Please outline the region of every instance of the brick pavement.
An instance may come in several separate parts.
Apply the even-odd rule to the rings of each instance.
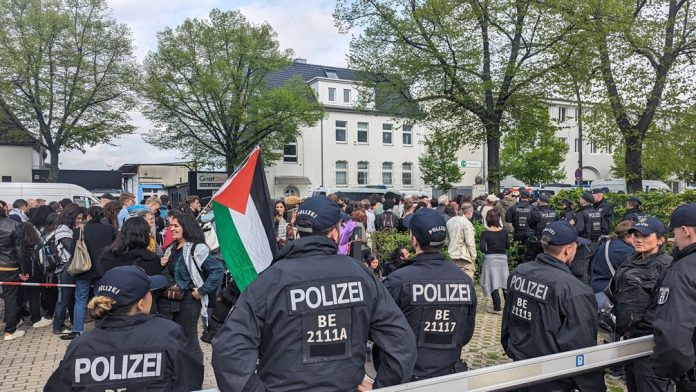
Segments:
[[[50,326],[38,329],[24,326],[19,327],[27,332],[23,338],[8,342],[0,341],[0,392],[21,391],[40,391],[62,358],[69,342],[61,340],[58,336],[52,334]],[[491,299],[482,300],[479,294],[479,306],[476,327],[472,341],[463,349],[462,356],[467,362],[470,368],[474,369],[504,363],[509,361],[499,342],[501,320],[502,316],[486,312],[487,309],[492,309]],[[205,367],[204,388],[212,388],[216,387],[213,371],[210,363],[211,345],[201,342],[204,354]],[[623,386],[613,381],[607,380],[611,392],[619,392],[624,390]],[[0,299],[0,315],[4,310],[3,303]],[[86,329],[92,328],[93,324],[86,324]],[[0,327],[5,327],[1,322]]]

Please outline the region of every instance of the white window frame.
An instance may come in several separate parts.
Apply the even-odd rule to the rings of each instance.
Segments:
[[[328,90],[328,98],[329,102],[335,102],[336,100],[336,88],[332,87],[329,87]]]
[[[394,170],[393,169],[393,162],[387,161],[383,162],[382,163],[382,184],[385,185],[393,185],[394,181],[393,174]],[[385,181],[385,175],[389,173],[389,182]],[[389,169],[385,169],[385,165],[389,165]]]
[[[402,128],[402,145],[405,146],[413,146],[413,127],[410,125],[403,125]],[[406,135],[409,135],[410,139],[410,143],[405,143],[405,139]]]
[[[334,173],[336,186],[347,186],[348,184],[348,162],[344,160],[339,160],[335,162],[335,168]],[[343,183],[339,183],[339,173],[343,173],[343,175],[345,180]],[[345,165],[345,167],[339,169],[339,165]]]
[[[337,76],[337,71],[332,69],[324,69],[325,75],[326,73],[327,78],[332,79],[339,79],[338,74]]]
[[[393,124],[387,123],[383,123],[382,126],[382,144],[385,145],[393,145]],[[388,133],[390,136],[390,141],[389,143],[385,143],[385,139],[384,135]],[[386,130],[385,128],[386,126],[390,127]]]
[[[579,138],[575,138],[574,151],[576,153],[578,153],[579,149]]]
[[[593,154],[598,154],[599,152],[599,150],[597,142],[593,141],[591,141],[590,144],[590,153]]]
[[[562,106],[559,106],[558,109],[558,116],[557,118],[558,122],[565,122],[567,118],[567,108]]]
[[[336,143],[347,143],[348,137],[348,132],[347,121],[337,120],[334,122],[335,126],[335,130],[334,134]],[[343,140],[339,140],[338,137],[338,132],[339,128],[343,130],[343,136],[344,134]],[[343,127],[340,127],[338,123],[340,122],[344,123]]]
[[[357,125],[357,132],[356,139],[358,144],[369,144],[369,123],[365,122],[358,122]],[[365,136],[365,141],[360,141],[360,136],[361,132],[364,132],[366,137]],[[364,125],[364,129],[361,129],[361,125]]]
[[[351,103],[351,89],[343,89],[343,103],[347,104]]]
[[[413,187],[413,163],[411,162],[403,162],[402,165],[402,185],[405,187]],[[407,173],[409,176],[408,184],[405,177],[405,176]],[[408,164],[408,171],[406,168]]]
[[[295,139],[285,145],[283,149],[283,163],[290,163],[294,164],[298,163],[298,149],[297,140]],[[289,146],[293,146],[294,144],[295,150],[295,155],[287,155],[285,151],[285,147]],[[286,160],[286,158],[294,158],[294,160]]]
[[[358,161],[357,164],[357,171],[356,177],[357,185],[365,185],[369,184],[369,162],[367,161]],[[364,174],[364,180],[365,181],[361,182],[360,177],[361,179],[361,174]],[[362,168],[361,165],[365,165]]]

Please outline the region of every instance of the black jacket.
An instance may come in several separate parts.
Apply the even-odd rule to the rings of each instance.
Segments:
[[[92,268],[88,271],[75,277],[79,279],[89,280],[103,276],[103,270],[100,265],[100,259],[104,249],[112,244],[116,236],[116,231],[113,226],[100,223],[96,221],[90,221],[84,225],[83,233],[85,242],[92,264]],[[73,237],[77,240],[80,234],[80,230],[75,228]]]
[[[602,235],[610,235],[613,224],[614,216],[614,211],[612,206],[608,203],[606,199],[603,199],[596,203],[595,203],[594,207],[601,215],[601,231]]]
[[[567,207],[569,208],[565,208],[562,212],[562,219],[566,222],[572,224],[570,225],[574,225],[576,220],[576,214],[571,207]]]
[[[622,219],[623,221],[630,220],[630,221],[639,222],[643,219],[647,217],[647,214],[643,211],[640,210],[636,208],[633,208],[626,211]]]
[[[99,261],[99,266],[101,270],[100,276],[110,269],[121,266],[136,265],[143,269],[148,275],[154,275],[161,274],[163,269],[160,262],[160,257],[146,249],[137,249],[128,251],[125,255],[119,255],[109,252],[103,252]]]
[[[545,205],[543,206],[539,206],[535,209],[534,222],[534,226],[535,236],[540,237],[546,225],[559,219],[555,210],[550,208],[550,207]]]
[[[508,278],[508,288],[503,316],[501,339],[502,346],[509,357],[518,361],[597,345],[598,320],[596,300],[590,288],[575,277],[571,272],[568,266],[552,256],[543,253],[538,255],[534,261],[518,265]],[[529,391],[546,391],[574,385],[584,392],[591,391],[606,391],[603,372],[592,372],[567,379],[529,387]]]
[[[21,245],[19,237],[20,223],[6,217],[0,217],[0,267],[19,268],[20,261]]]
[[[440,252],[435,253],[423,253],[401,266],[384,280],[384,284],[404,314],[416,337],[418,355],[413,374],[414,378],[427,378],[450,374],[453,366],[460,360],[462,348],[471,340],[474,331],[477,306],[473,280],[453,263],[445,259]]]
[[[602,235],[602,213],[591,206],[587,205],[579,209],[575,217],[576,221],[575,226],[580,237],[586,238],[595,241]]]
[[[375,382],[375,388],[397,384],[410,380],[416,357],[415,340],[406,320],[385,288],[366,267],[351,257],[337,254],[337,244],[326,237],[308,236],[291,242],[281,250],[275,261],[244,289],[234,308],[212,342],[213,348],[212,363],[220,391],[354,391],[363,380],[368,336],[386,353]]]
[[[694,367],[696,360],[695,348],[696,344],[696,283],[696,242],[675,253],[671,266],[666,270],[656,293],[656,308],[655,319],[653,323],[655,344],[654,355],[650,358],[656,375],[675,379],[681,376]]]
[[[518,241],[523,240],[533,235],[533,231],[536,225],[535,219],[536,213],[536,208],[527,201],[525,200],[521,200],[507,210],[505,218],[506,222],[512,223],[514,229],[513,238]]]
[[[70,344],[61,363],[46,384],[43,391],[100,391],[109,390],[185,391],[200,390],[203,380],[203,367],[186,348],[187,342],[180,325],[157,316],[140,314],[133,316],[108,316],[97,323],[96,328],[74,339]],[[103,374],[107,375],[104,380],[97,381],[92,377],[96,374],[98,378]]]
[[[622,264],[611,282],[611,293],[613,297],[615,306],[613,310],[616,316],[616,329],[618,334],[625,337],[638,337],[648,335],[653,333],[652,325],[654,320],[655,309],[653,305],[656,286],[662,275],[672,261],[672,257],[661,251],[644,259],[640,254],[634,254],[629,261]]]

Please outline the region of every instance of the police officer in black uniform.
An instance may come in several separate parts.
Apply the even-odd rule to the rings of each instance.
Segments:
[[[203,380],[203,365],[187,349],[187,342],[181,326],[169,320],[149,314],[153,299],[150,291],[163,288],[167,285],[167,279],[160,275],[149,276],[137,266],[120,266],[107,271],[101,279],[94,297],[88,305],[91,314],[97,321],[95,328],[75,338],[70,344],[62,361],[45,386],[44,391],[182,391],[200,390]]]
[[[556,211],[549,206],[550,198],[547,194],[541,194],[537,202],[537,207],[535,210],[535,215],[533,220],[535,225],[535,235],[532,239],[528,239],[530,250],[530,256],[532,253],[534,257],[543,251],[540,240],[541,234],[544,228],[551,222],[559,220]]]
[[[466,365],[460,361],[462,348],[471,340],[474,331],[476,312],[476,298],[473,282],[470,276],[462,271],[453,263],[445,258],[441,252],[447,233],[445,219],[433,209],[422,208],[404,219],[404,223],[411,232],[411,242],[416,254],[415,258],[403,264],[383,281],[385,285],[398,305],[404,313],[416,337],[418,349],[418,355],[412,380],[422,379],[450,374],[466,370]]]
[[[513,239],[522,243],[525,247],[525,254],[523,260],[524,262],[533,260],[535,256],[532,244],[527,241],[533,239],[534,235],[536,208],[530,202],[531,194],[524,188],[519,188],[520,200],[514,205],[507,210],[505,220],[513,225],[514,232]]]
[[[642,207],[642,200],[635,196],[631,196],[627,202],[628,208],[625,213],[622,219],[624,221],[628,220],[636,223],[646,219],[647,215],[644,211]]]
[[[589,240],[589,244],[579,246],[575,259],[571,265],[571,269],[574,275],[584,282],[589,285],[591,280],[592,262],[593,257],[598,241],[602,234],[602,214],[593,207],[594,197],[590,192],[584,192],[580,200],[580,208],[576,214],[576,220],[575,227],[579,234],[579,236]]]
[[[561,220],[571,224],[571,225],[575,225],[576,219],[576,214],[573,209],[572,202],[566,198],[561,201],[561,205],[563,210],[561,216]]]
[[[604,198],[604,194],[609,192],[608,188],[604,187],[605,188],[597,188],[592,190],[594,201],[594,207],[601,215],[601,235],[607,236],[611,233],[614,217],[614,211],[612,206]]]
[[[653,324],[655,345],[654,354],[651,358],[655,375],[670,378],[676,381],[677,391],[696,391],[696,224],[696,202],[679,206],[672,214],[668,230],[672,231],[677,249],[673,255],[672,264],[667,269],[655,294],[656,300],[655,320]]]
[[[587,241],[578,237],[576,229],[564,221],[551,222],[543,231],[541,239],[544,253],[538,255],[533,262],[518,265],[509,277],[502,325],[501,342],[505,351],[510,358],[517,361],[596,345],[598,328],[596,304],[592,290],[574,277],[569,267],[574,258],[578,244]],[[605,391],[603,372],[597,371],[525,388],[526,391],[569,391],[577,389],[584,392]]]
[[[301,237],[284,247],[270,266],[246,287],[214,339],[212,360],[218,388],[223,391],[347,391],[370,387],[365,377],[366,344],[369,337],[381,351],[382,357],[374,384],[375,388],[398,384],[410,380],[416,357],[415,338],[405,318],[386,289],[362,263],[347,255],[337,255],[341,212],[338,205],[324,196],[310,197],[300,205],[296,217],[296,225]]]

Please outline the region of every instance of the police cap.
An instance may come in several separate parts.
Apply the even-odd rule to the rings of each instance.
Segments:
[[[149,290],[154,290],[164,288],[168,282],[164,276],[160,275],[148,276],[141,267],[133,266],[120,266],[108,270],[103,276],[99,282],[95,295],[100,296],[105,296],[113,299],[119,307],[127,306],[144,297]]]
[[[319,232],[330,228],[338,223],[341,218],[341,211],[339,207],[336,203],[325,196],[316,196],[305,199],[299,206],[296,217],[296,226],[298,231],[306,233]]]
[[[673,212],[670,219],[670,224],[668,230],[671,231],[678,227],[685,226],[696,227],[696,203],[689,203],[680,206],[676,209]]]
[[[427,208],[422,208],[414,213],[407,216],[404,220],[404,225],[407,227],[422,246],[438,246],[444,244],[447,235],[446,222],[444,218],[435,210]]]
[[[546,242],[542,240],[542,244],[547,245],[564,245],[576,242],[580,244],[589,244],[589,240],[578,236],[577,230],[567,222],[562,221],[549,222],[542,232],[542,237],[545,236],[549,238]]]
[[[543,202],[548,203],[550,202],[550,198],[548,194],[541,193],[538,199],[538,200]]]
[[[531,195],[529,191],[525,188],[521,187],[520,189],[519,187],[519,193],[521,197],[527,198],[531,197]]]
[[[581,197],[584,200],[591,204],[595,201],[592,193],[588,192],[584,192]]]
[[[628,200],[629,202],[633,202],[638,204],[641,205],[642,205],[642,201],[639,197],[635,196],[631,196]]]
[[[643,220],[642,220],[629,229],[629,233],[638,232],[646,236],[655,233],[659,236],[663,235],[665,231],[665,226],[660,220],[653,216],[650,216]]]

